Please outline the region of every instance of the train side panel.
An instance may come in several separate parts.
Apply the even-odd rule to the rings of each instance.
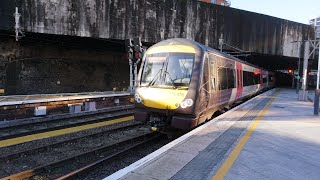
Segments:
[[[207,52],[206,57],[208,62],[203,63],[208,66],[208,72],[202,72],[209,74],[208,82],[203,83],[209,86],[207,88],[209,100],[207,105],[203,106],[201,113],[198,117],[197,125],[201,124],[206,120],[210,119],[213,114],[218,110],[222,109],[227,106],[243,99],[254,95],[255,94],[268,88],[273,87],[274,83],[272,80],[272,75],[267,71],[227,58],[211,52]]]

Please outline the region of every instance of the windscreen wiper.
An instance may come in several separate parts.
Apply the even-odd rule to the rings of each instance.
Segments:
[[[165,74],[167,74],[174,89],[175,88],[176,88],[175,84],[169,72],[168,71],[164,71]]]
[[[164,61],[162,65],[162,66],[157,73],[155,77],[154,75],[154,78],[148,83],[147,87],[151,86],[155,85],[154,84],[160,76],[162,73],[162,71],[164,67]]]

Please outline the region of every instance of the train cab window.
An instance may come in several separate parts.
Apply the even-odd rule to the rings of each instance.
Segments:
[[[164,84],[166,85],[183,86],[187,86],[190,84],[194,61],[194,57],[193,55],[183,54],[178,55],[170,54],[169,58],[168,59],[167,65],[164,70],[165,70],[163,74],[164,78]]]
[[[178,87],[182,86],[184,87],[188,87],[190,83],[193,70],[195,55],[191,53],[157,53],[155,54],[150,54],[146,57],[144,66],[142,72],[141,81],[141,85],[144,86],[173,87]]]
[[[143,71],[143,75],[142,77],[141,84],[146,84],[152,81],[153,80],[156,82],[160,80],[160,78],[155,79],[154,77],[159,76],[159,75],[165,64],[166,58],[165,56],[161,57],[162,56],[157,56],[155,57],[148,57],[148,59],[145,63]]]

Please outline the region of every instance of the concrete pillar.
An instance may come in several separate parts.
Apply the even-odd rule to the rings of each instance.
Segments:
[[[305,92],[307,88],[307,77],[308,65],[308,61],[310,53],[310,42],[308,41],[306,41],[305,44],[304,58],[303,69],[303,79],[302,90]]]
[[[300,60],[301,58],[301,54],[300,49],[301,51],[301,45],[299,41],[298,46],[298,59],[299,57],[298,64],[298,71],[297,69],[298,74],[297,72],[299,78],[297,78],[296,87],[296,94],[300,93],[299,92],[300,86],[300,77],[301,79],[300,74],[301,64]]]
[[[293,90],[295,86],[295,81],[294,70],[292,70],[292,86]]]
[[[299,92],[299,100],[305,101],[307,100],[307,96],[308,92],[306,91],[307,87],[307,77],[308,65],[308,61],[310,53],[310,42],[308,41],[306,41],[305,44],[304,56],[303,71],[302,91]]]
[[[319,48],[318,63],[317,80],[317,82],[316,89],[319,90],[320,82],[320,44],[319,47],[317,48]]]
[[[317,79],[316,89],[315,93],[314,106],[314,115],[318,115],[319,113],[319,102],[320,90],[319,86],[320,82],[320,44],[319,47],[319,51],[318,64]]]

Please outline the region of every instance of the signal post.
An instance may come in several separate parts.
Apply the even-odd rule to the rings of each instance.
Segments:
[[[130,93],[134,93],[135,88],[136,84],[137,76],[137,69],[138,65],[142,59],[145,50],[144,49],[142,46],[141,39],[140,37],[136,37],[132,40],[133,39],[126,39],[125,42],[125,47],[129,64],[130,84],[128,90]]]

